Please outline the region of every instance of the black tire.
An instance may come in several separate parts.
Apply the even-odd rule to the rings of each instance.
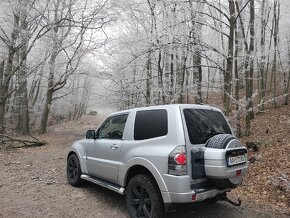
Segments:
[[[146,217],[147,218],[158,218],[163,217],[164,211],[164,207],[163,200],[161,196],[160,191],[152,177],[148,175],[144,174],[140,174],[133,177],[129,182],[127,186],[126,195],[126,200],[127,208],[131,217],[136,218]]]
[[[206,145],[206,147],[210,148],[225,149],[229,142],[234,139],[238,139],[236,137],[230,134],[220,134],[216,135],[209,139]]]
[[[80,179],[81,173],[81,169],[80,165],[79,160],[76,154],[75,155],[74,153],[70,155],[67,160],[67,178],[70,185],[75,186],[80,186],[82,182],[81,177]]]

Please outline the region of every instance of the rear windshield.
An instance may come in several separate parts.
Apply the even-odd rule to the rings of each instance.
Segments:
[[[204,109],[183,109],[186,124],[191,144],[204,144],[210,138],[215,135],[223,133],[226,134],[231,134],[231,130],[224,117],[223,114],[217,111],[210,110]]]

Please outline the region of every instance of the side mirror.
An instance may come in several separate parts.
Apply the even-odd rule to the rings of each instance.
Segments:
[[[86,133],[86,139],[95,139],[96,134],[95,130],[88,130]]]

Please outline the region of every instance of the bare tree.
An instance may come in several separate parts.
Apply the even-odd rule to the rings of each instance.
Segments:
[[[288,105],[289,98],[289,94],[290,78],[290,41],[289,37],[287,37],[288,57],[288,78],[287,80],[285,75],[284,78],[284,82],[285,92],[284,90],[285,96],[285,105]],[[286,75],[286,72],[285,73]]]
[[[259,68],[260,68],[259,77],[260,75],[259,82],[259,91],[260,89],[259,96],[259,107],[260,111],[263,111],[264,109],[264,105],[266,89],[266,82],[265,80],[267,72],[265,71],[266,61],[266,53],[265,55],[266,50],[265,46],[266,46],[265,42],[266,38],[266,32],[267,24],[269,19],[269,15],[270,9],[268,13],[267,14],[266,0],[263,0],[261,6],[261,24],[260,39],[261,55],[261,59]]]
[[[86,0],[79,13],[74,13],[72,8],[80,2],[69,0],[58,0],[53,3],[53,19],[51,22],[53,27],[51,33],[52,46],[50,54],[50,58],[48,63],[49,69],[47,84],[46,98],[42,115],[40,126],[40,133],[45,133],[46,131],[48,118],[51,106],[55,98],[59,99],[59,95],[54,98],[56,92],[64,88],[70,76],[74,74],[78,68],[83,56],[92,49],[90,43],[85,43],[86,34],[90,34],[91,31],[102,30],[103,27],[111,18],[103,18],[100,14],[106,5],[106,1],[99,4],[91,10],[89,10],[90,6]],[[57,64],[61,59],[65,59],[63,68],[57,69]],[[55,77],[59,74],[58,78]]]
[[[3,62],[3,73],[0,80],[0,132],[4,132],[5,116],[7,102],[11,97],[14,92],[18,98],[16,104],[18,112],[18,121],[17,128],[19,132],[29,132],[29,116],[27,94],[27,78],[28,74],[27,67],[27,55],[30,53],[36,42],[46,34],[50,27],[46,25],[41,25],[42,19],[40,15],[47,6],[46,4],[41,5],[36,11],[35,7],[36,1],[29,1],[19,0],[14,4],[10,4],[13,16],[11,34],[9,34],[9,29],[4,29],[0,24],[0,39],[6,47],[7,53],[7,57]],[[15,87],[13,79],[16,74],[17,76],[17,84]]]
[[[276,76],[278,72],[277,71],[277,66],[278,66],[277,62],[278,45],[279,33],[279,29],[280,11],[280,5],[279,0],[275,0],[274,2],[274,6],[273,25],[272,30],[271,30],[273,34],[274,48],[273,62],[272,67],[270,85],[270,89],[272,94],[273,100],[273,104],[275,108],[277,107],[277,103],[276,101],[277,93],[276,95],[277,89],[276,83],[277,81]]]
[[[14,73],[13,67],[15,55],[16,51],[20,48],[18,48],[16,43],[18,35],[20,18],[19,11],[19,10],[14,13],[13,18],[13,29],[11,33],[10,38],[8,35],[3,28],[3,27],[0,26],[1,32],[2,33],[0,39],[4,42],[7,47],[8,53],[6,60],[2,62],[2,73],[0,76],[0,133],[3,133],[5,130],[4,125],[5,109],[7,100],[10,94],[8,91],[9,91],[9,84],[12,77],[15,72]]]
[[[250,0],[250,27],[250,35],[249,54],[249,70],[246,70],[246,105],[247,103],[246,110],[247,110],[246,115],[246,130],[245,134],[250,136],[250,119],[254,119],[253,102],[253,84],[254,64],[254,49],[255,31],[254,27],[255,23],[255,11],[254,0]]]
[[[29,114],[28,102],[27,83],[28,74],[27,59],[27,51],[29,42],[29,38],[28,13],[29,8],[27,2],[27,1],[20,0],[20,12],[19,39],[21,47],[18,52],[19,52],[18,58],[17,62],[20,64],[19,69],[16,74],[17,76],[17,89],[15,95],[16,100],[17,124],[16,129],[20,134],[24,132],[25,133],[29,133],[30,129],[29,128],[29,121],[30,123]]]

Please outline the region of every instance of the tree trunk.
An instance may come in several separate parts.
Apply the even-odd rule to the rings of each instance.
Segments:
[[[157,68],[158,68],[157,72],[158,88],[157,104],[159,104],[160,100],[160,97],[162,100],[162,104],[165,104],[165,98],[163,84],[163,70],[161,66],[162,56],[161,48],[160,50],[159,48],[158,55]],[[158,36],[157,24],[154,10],[155,10],[155,3],[150,2],[150,0],[147,0],[148,5],[151,12],[151,18],[152,22],[151,29],[151,37],[153,37],[153,33],[155,30],[155,34],[154,35],[156,39],[156,41],[157,47],[160,43]]]
[[[249,84],[249,106],[250,114],[249,112],[250,119],[254,119],[254,115],[253,98],[253,89],[254,63],[254,56],[255,48],[254,50],[255,31],[255,9],[254,0],[250,0],[250,41],[249,48],[250,58],[249,81],[250,79]]]
[[[176,47],[174,46],[174,42],[175,43],[173,34],[175,33],[176,23],[177,18],[176,17],[176,8],[177,4],[175,3],[173,7],[172,9],[171,7],[172,17],[172,22],[169,24],[171,25],[170,29],[171,33],[170,38],[170,69],[169,94],[169,103],[174,103],[175,99],[174,94],[174,85],[175,75],[174,70],[178,68],[177,67],[176,65],[174,69],[174,57],[176,57]]]
[[[253,82],[254,62],[254,18],[255,14],[254,7],[254,0],[250,0],[250,42],[248,55],[249,65],[249,69],[246,69],[246,126],[245,135],[248,136],[250,135],[250,120],[254,118],[253,103]]]
[[[146,81],[146,106],[149,106],[151,102],[151,80],[152,74],[151,69],[152,71],[151,66],[151,51],[149,51],[147,59],[146,70],[147,70]]]
[[[274,2],[274,18],[273,16],[274,22],[274,30],[273,34],[274,42],[274,53],[272,69],[271,76],[271,88],[273,100],[273,105],[275,109],[277,107],[276,96],[277,98],[276,89],[277,91],[276,84],[277,65],[277,53],[278,45],[279,23],[280,9],[280,5],[278,1],[276,0]]]
[[[195,97],[195,101],[198,105],[203,103],[202,92],[202,85],[201,87],[202,80],[202,76],[201,55],[201,40],[202,24],[201,26],[202,21],[201,16],[202,16],[199,12],[203,11],[204,4],[200,2],[196,2],[196,7],[193,7],[192,0],[189,1],[189,2],[191,17],[191,27],[189,35],[190,40],[192,44],[191,49],[193,54],[192,58],[193,70],[193,81],[197,86],[197,94]]]
[[[169,93],[169,102],[171,103],[175,103],[173,102],[174,100],[173,94],[174,88],[174,62],[173,45],[171,45],[170,63],[170,85],[169,90],[170,88]]]
[[[6,67],[4,71],[4,75],[1,79],[0,90],[0,133],[4,133],[5,131],[5,111],[7,99],[8,98],[9,82],[12,76],[14,54],[14,52],[10,51],[13,49],[11,48],[10,48],[7,62]]]
[[[136,100],[137,102],[136,95],[138,94],[134,93],[138,90],[135,91],[135,86],[137,70],[136,69],[136,64],[134,64],[133,68],[132,83],[133,84],[131,90],[131,101],[130,103],[131,107],[136,107]]]
[[[60,0],[57,0],[54,10],[54,24],[55,22],[53,29],[53,45],[49,62],[49,73],[47,89],[46,98],[44,106],[44,110],[42,116],[40,126],[40,133],[43,134],[47,132],[47,125],[48,117],[52,103],[53,98],[53,94],[55,90],[54,87],[54,80],[55,70],[56,58],[58,54],[58,51],[60,46],[58,40],[58,36],[59,26],[56,24],[58,20],[58,15],[59,11],[58,11],[60,4]]]
[[[158,97],[158,104],[159,102],[160,96],[162,100],[162,104],[165,104],[164,86],[163,81],[163,70],[161,66],[162,57],[162,53],[160,49],[158,55],[158,83],[159,88]]]
[[[8,60],[6,66],[4,74],[4,75],[5,76],[1,78],[2,80],[2,84],[0,84],[0,133],[4,133],[5,131],[5,111],[7,99],[8,98],[9,82],[7,81],[10,81],[12,75],[12,71],[13,59],[14,53],[9,52]],[[2,78],[4,78],[3,80]]]
[[[182,67],[179,71],[178,78],[177,77],[178,91],[178,97],[177,102],[179,103],[183,103],[184,101],[184,85],[186,70],[187,53],[188,52],[184,51],[182,57]]]
[[[226,71],[224,74],[224,101],[225,113],[228,117],[230,110],[231,93],[232,85],[233,65],[234,47],[234,43],[235,23],[235,4],[233,0],[228,0],[229,4],[230,20],[229,18],[230,28],[230,32],[228,42],[228,49],[227,62]]]
[[[186,76],[186,85],[185,83],[186,87],[186,103],[189,104],[190,91],[189,86],[190,73],[187,71]]]
[[[266,57],[265,50],[265,39],[266,27],[265,10],[265,0],[262,1],[261,10],[261,34],[260,38],[261,54],[260,70],[259,87],[259,109],[260,111],[264,111],[265,90],[265,68]]]
[[[169,97],[170,89],[170,79],[171,75],[170,66],[170,57],[171,57],[169,53],[170,53],[167,47],[166,49],[165,47],[164,52],[164,83],[165,83],[164,90],[165,104],[168,104],[170,100],[170,95]]]
[[[289,94],[290,78],[290,40],[289,37],[287,41],[288,49],[288,69],[289,67],[288,72],[288,79],[285,85],[286,88],[284,94],[285,92],[285,105],[288,105],[289,98]],[[285,80],[286,82],[286,77]]]
[[[0,65],[0,133],[3,134],[5,130],[4,125],[5,108],[5,103],[3,102],[7,100],[5,100],[5,96],[4,93],[5,95],[3,88],[4,88],[3,85],[4,80],[3,82],[3,80],[5,68],[5,61],[3,60]]]
[[[197,67],[197,99],[199,104],[202,104],[203,103],[202,92],[202,85],[201,87],[202,79],[202,75],[201,58],[201,53],[199,49],[196,50],[195,61],[196,61],[195,63]]]
[[[237,28],[235,28],[235,62],[234,66],[235,78],[235,98],[236,104],[235,102],[236,118],[236,134],[239,138],[241,135],[241,130],[240,115],[240,111],[239,96],[240,84],[239,86],[240,81],[238,69],[238,54],[239,50],[238,35]],[[237,26],[237,23],[236,24]]]
[[[54,92],[52,87],[49,84],[46,96],[46,102],[45,100],[44,110],[42,116],[40,127],[40,133],[43,134],[47,132],[47,125],[48,117],[50,110],[50,109],[52,102],[53,92]]]
[[[0,125],[1,123],[0,130],[0,134],[3,134],[5,131],[5,119],[4,121],[5,115],[5,108],[6,104],[4,102],[3,104],[3,99],[1,99],[0,104]]]
[[[5,112],[6,104],[8,96],[9,84],[14,72],[13,71],[13,65],[15,53],[17,49],[15,48],[16,46],[16,41],[18,36],[19,26],[19,13],[17,12],[15,13],[14,14],[14,23],[13,30],[11,34],[11,41],[9,46],[8,47],[8,55],[6,65],[6,67],[4,71],[4,75],[0,78],[0,133],[4,133],[5,131]],[[3,65],[3,70],[4,68],[4,63],[2,63]]]
[[[21,27],[20,41],[22,46],[20,50],[19,57],[20,67],[18,73],[18,83],[19,83],[17,92],[17,96],[19,99],[19,104],[18,108],[21,109],[17,112],[19,113],[19,118],[17,121],[17,125],[16,129],[19,134],[25,133],[29,133],[29,113],[28,102],[27,83],[27,79],[28,75],[27,70],[27,52],[28,42],[29,38],[26,36],[30,34],[28,34],[26,16],[28,15],[26,14],[27,8],[25,2],[21,2],[22,8],[20,16],[20,25],[21,23],[20,29]]]

